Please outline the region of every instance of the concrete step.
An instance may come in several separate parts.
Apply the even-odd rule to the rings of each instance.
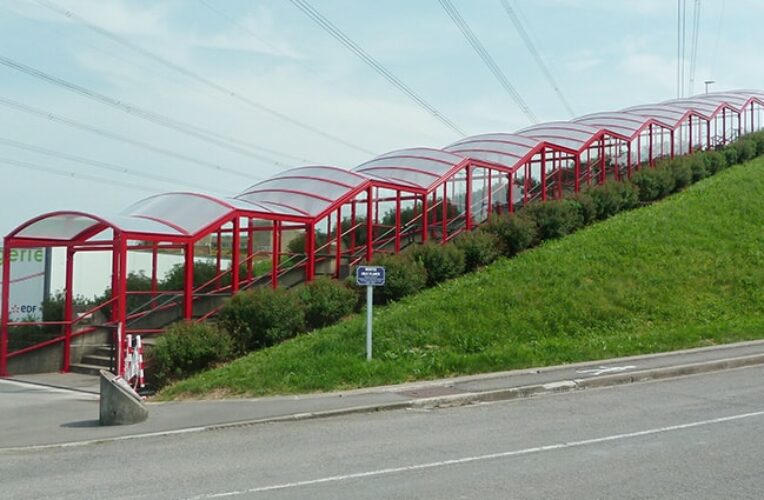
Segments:
[[[70,366],[70,371],[76,373],[99,376],[101,370],[105,368],[103,366],[93,365],[82,363],[72,363]]]
[[[112,363],[111,357],[109,354],[105,355],[89,354],[82,357],[82,363],[87,365],[100,366],[106,368],[110,368]]]

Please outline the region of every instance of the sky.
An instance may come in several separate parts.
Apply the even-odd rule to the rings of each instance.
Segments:
[[[0,111],[0,233],[5,234],[29,219],[51,211],[72,210],[111,215],[156,192],[193,191],[232,196],[266,177],[294,166],[317,164],[351,168],[380,154],[405,147],[444,147],[462,137],[385,80],[287,0],[0,0]],[[677,97],[677,2],[672,0],[506,0],[515,10],[576,116]],[[465,134],[515,131],[532,123],[474,52],[438,0],[309,0],[309,4]],[[687,0],[685,94],[702,93],[704,80],[714,80],[710,90],[764,88],[764,65],[757,64],[764,41],[764,2],[753,0]],[[533,114],[541,121],[573,119],[532,57],[499,0],[451,0]],[[701,3],[694,89],[689,89],[693,7]]]

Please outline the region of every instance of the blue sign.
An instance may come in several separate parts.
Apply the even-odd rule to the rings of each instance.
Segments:
[[[385,283],[385,268],[380,266],[359,266],[356,270],[356,281],[359,286],[383,286]]]

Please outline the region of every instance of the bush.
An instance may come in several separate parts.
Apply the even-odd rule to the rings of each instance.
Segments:
[[[756,132],[747,136],[753,141],[756,146],[756,156],[760,156],[764,154],[764,132]]]
[[[632,176],[631,181],[638,189],[638,197],[641,202],[650,202],[664,198],[673,192],[677,184],[673,170],[665,167],[659,168],[646,168],[637,172]],[[690,173],[689,168],[686,164],[684,173]]]
[[[307,283],[296,291],[298,297],[303,307],[307,329],[314,329],[336,323],[342,318],[353,312],[358,300],[357,292],[351,289],[345,284],[326,277],[319,277],[312,282]]]
[[[487,223],[483,224],[479,229],[494,235],[498,238],[500,252],[504,255],[510,257],[532,246],[537,237],[538,232],[538,228],[534,220],[521,213],[515,213],[511,214],[492,215]]]
[[[639,200],[638,195],[638,188],[633,184],[629,182],[623,182],[609,181],[601,185],[592,188],[587,191],[587,194],[592,197],[597,210],[597,219],[602,220],[608,218],[622,211],[630,209],[636,206]]]
[[[371,264],[385,267],[386,277],[384,286],[376,287],[374,298],[375,304],[384,304],[395,301],[424,289],[427,283],[427,273],[422,263],[412,260],[406,255],[379,255],[374,257]]]
[[[745,162],[757,156],[757,145],[751,138],[744,137],[735,142],[732,146],[734,148],[738,151],[738,162],[741,163]]]
[[[659,164],[659,168],[664,168],[669,170],[673,176],[674,184],[673,192],[679,191],[690,185],[692,182],[692,171],[685,157],[678,157]]]
[[[184,378],[230,358],[233,352],[233,341],[229,335],[210,323],[180,322],[172,325],[158,338],[154,347],[150,352],[149,364],[152,376],[160,387],[173,380]]]
[[[465,272],[465,253],[458,247],[451,244],[443,245],[436,243],[429,242],[422,245],[416,245],[411,247],[406,252],[412,260],[419,262],[424,266],[427,276],[427,286],[430,287],[446,280],[454,278],[461,275]]]
[[[710,173],[703,158],[700,154],[691,154],[687,159],[687,161],[692,173],[692,179],[693,183],[697,182],[710,175]]]
[[[263,287],[240,293],[227,300],[220,312],[218,318],[219,325],[228,332],[234,340],[235,346],[240,353],[275,345],[304,331],[305,320],[303,307],[296,294],[283,290]]]
[[[711,174],[715,174],[727,167],[726,157],[721,153],[717,151],[713,151],[709,150],[704,153],[707,167]]]
[[[470,272],[474,271],[478,268],[493,263],[500,255],[500,243],[498,238],[495,234],[483,231],[477,231],[466,232],[460,235],[454,240],[454,244],[464,253],[465,261],[465,271]]]
[[[726,146],[720,150],[725,158],[725,162],[727,166],[731,166],[738,163],[738,150],[730,146]]]
[[[534,220],[538,228],[537,240],[543,240],[554,239],[562,237],[573,232],[584,225],[584,221],[578,205],[574,202],[569,200],[553,200],[555,201],[535,202],[530,204],[522,209],[522,213],[526,216]]]
[[[592,197],[585,193],[580,192],[568,197],[569,200],[576,204],[584,225],[590,224],[596,220],[597,216],[597,208]]]
[[[210,282],[218,274],[216,262],[211,260],[207,261],[194,261],[193,278],[194,288],[197,288],[206,283]],[[159,286],[160,289],[170,291],[179,291],[184,290],[185,282],[185,264],[175,264],[165,276]],[[221,278],[223,285],[230,283],[230,273]]]

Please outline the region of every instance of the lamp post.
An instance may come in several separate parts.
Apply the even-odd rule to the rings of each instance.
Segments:
[[[711,80],[706,80],[705,82],[704,80],[705,90],[705,94],[708,94],[709,85],[715,83],[715,81]]]

